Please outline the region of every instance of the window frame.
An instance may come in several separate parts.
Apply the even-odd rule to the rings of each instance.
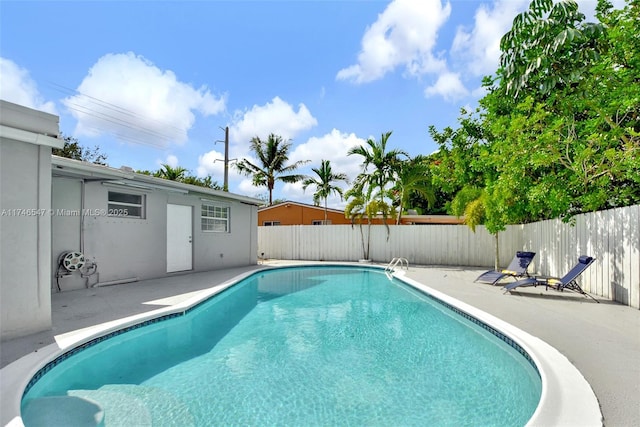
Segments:
[[[137,192],[124,191],[117,189],[119,190],[108,190],[107,199],[107,216],[115,218],[144,219],[146,219],[146,194]],[[127,196],[140,197],[140,203],[133,203],[115,200],[112,200],[112,194],[119,194]],[[128,208],[139,208],[140,212],[140,215],[131,215],[128,213],[130,209]]]
[[[332,225],[332,220],[328,219],[326,221],[324,220],[312,220],[312,224],[310,225]]]
[[[200,231],[207,233],[231,233],[231,206],[226,204],[213,202],[202,202],[200,212]],[[226,217],[211,215],[204,215],[206,209],[206,213],[215,213],[219,210],[224,210],[226,213]],[[225,229],[221,230],[215,229],[216,224],[225,223]],[[206,229],[205,226],[205,222],[207,222],[211,220]]]
[[[281,222],[279,221],[274,221],[270,220],[268,221],[263,221],[262,227],[263,226],[280,226],[281,224]]]

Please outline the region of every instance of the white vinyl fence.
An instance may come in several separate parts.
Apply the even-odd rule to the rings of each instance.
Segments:
[[[559,220],[552,220],[523,225],[514,225],[499,233],[500,266],[506,266],[518,250],[537,252],[531,269],[538,274],[562,276],[575,265],[580,254],[596,257],[596,262],[578,279],[585,291],[640,309],[640,205],[634,206],[584,214],[576,217],[574,224],[566,224]],[[370,226],[371,234],[369,260],[385,263],[396,257],[406,258],[411,265],[443,265],[472,266],[492,268],[494,264],[495,238],[480,225],[473,233],[466,225],[390,225],[388,233],[383,225]],[[333,261],[356,261],[364,257],[361,231],[366,239],[368,226],[332,225],[317,226],[286,226],[258,227],[258,255],[264,258],[294,260]]]

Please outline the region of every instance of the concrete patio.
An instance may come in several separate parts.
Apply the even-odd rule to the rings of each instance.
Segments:
[[[522,289],[512,294],[503,294],[501,287],[472,283],[481,270],[467,268],[412,266],[404,274],[410,278],[495,316],[545,341],[565,355],[582,373],[593,389],[600,403],[606,426],[640,426],[640,311],[605,300],[598,303],[581,295],[567,292],[545,291],[544,287]],[[185,301],[200,291],[216,286],[234,277],[263,267],[293,264],[298,262],[270,260],[261,265],[201,273],[187,274],[123,285],[79,290],[52,294],[53,330],[18,339],[2,342],[0,349],[1,363],[3,368],[22,357],[33,353],[44,346],[69,339],[90,327]]]

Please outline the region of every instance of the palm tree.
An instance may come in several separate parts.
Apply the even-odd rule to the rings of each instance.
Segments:
[[[388,132],[381,135],[380,141],[376,141],[370,137],[366,142],[367,146],[360,146],[351,148],[348,152],[348,155],[359,155],[363,157],[362,168],[362,172],[356,179],[356,183],[367,189],[369,199],[373,192],[377,190],[378,203],[382,206],[386,204],[384,199],[387,192],[385,188],[388,184],[394,180],[401,162],[400,157],[402,156],[409,157],[405,151],[397,149],[386,151],[386,146],[389,138],[392,132]],[[386,213],[383,211],[383,221],[386,225]]]
[[[324,199],[324,224],[327,224],[327,200],[331,193],[337,193],[342,201],[343,195],[343,189],[332,184],[333,182],[340,181],[349,182],[345,173],[333,173],[330,162],[329,160],[321,160],[321,168],[312,168],[312,170],[317,176],[317,178],[307,177],[303,182],[303,190],[306,190],[308,186],[313,185],[317,188],[313,196],[314,204],[319,206],[320,199]]]
[[[357,222],[360,229],[364,260],[369,260],[371,217],[369,214],[369,208],[370,202],[367,198],[366,194],[361,186],[354,185],[354,187],[348,190],[345,195],[350,200],[345,208],[345,217],[350,218],[352,226]],[[362,223],[365,216],[367,219],[367,235],[366,244]]]
[[[361,185],[357,183],[345,193],[345,198],[350,199],[345,208],[345,217],[350,218],[352,226],[357,223],[360,229],[364,259],[369,259],[372,218],[374,218],[379,212],[383,212],[383,215],[387,215],[391,207],[385,201],[381,202],[375,197],[371,198],[371,192]],[[365,217],[367,225],[367,231],[366,242],[364,233],[363,224]],[[385,224],[388,233],[388,227],[386,223]]]
[[[275,184],[277,180],[287,183],[294,183],[302,180],[306,176],[298,174],[286,174],[293,171],[309,161],[299,161],[289,165],[284,165],[288,160],[288,152],[291,146],[290,141],[284,141],[282,137],[271,133],[265,142],[257,136],[251,139],[251,149],[256,155],[261,165],[261,167],[252,163],[247,159],[243,159],[235,164],[235,167],[242,173],[247,176],[252,175],[252,181],[255,186],[267,186],[269,193],[269,205],[272,205],[272,195]]]
[[[181,182],[185,179],[185,175],[187,171],[185,168],[178,166],[174,168],[167,164],[162,164],[162,166],[157,172],[157,176],[164,179]]]
[[[404,208],[409,208],[408,204],[411,195],[416,194],[422,197],[426,200],[429,207],[433,206],[435,202],[435,191],[432,185],[428,165],[424,156],[419,155],[412,159],[402,162],[398,171],[396,181],[392,191],[395,196],[395,201],[398,206],[398,212],[396,224],[400,224],[402,216],[402,212]]]

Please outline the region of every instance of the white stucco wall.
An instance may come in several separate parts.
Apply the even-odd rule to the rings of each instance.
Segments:
[[[51,204],[51,147],[62,148],[63,142],[46,135],[57,134],[58,117],[9,103],[0,100],[0,339],[6,340],[51,328],[50,268],[51,264],[51,225],[49,211]]]
[[[167,204],[192,206],[192,269],[185,271],[204,271],[255,264],[257,260],[257,206],[230,199],[206,196],[206,200],[210,200],[229,207],[231,216],[229,233],[206,232],[201,230],[201,217],[202,195],[182,193],[161,188],[145,189],[115,185],[94,178],[83,183],[81,178],[53,176],[53,209],[60,214],[52,216],[53,231],[51,276],[54,289],[56,285],[57,260],[65,251],[81,251],[86,259],[97,264],[96,273],[90,276],[82,276],[80,271],[60,277],[58,282],[62,291],[74,290],[107,282],[151,279],[185,272],[167,273]],[[103,215],[65,215],[64,212],[102,212],[107,210],[109,191],[114,191],[144,195],[146,213],[144,218],[126,218]]]

